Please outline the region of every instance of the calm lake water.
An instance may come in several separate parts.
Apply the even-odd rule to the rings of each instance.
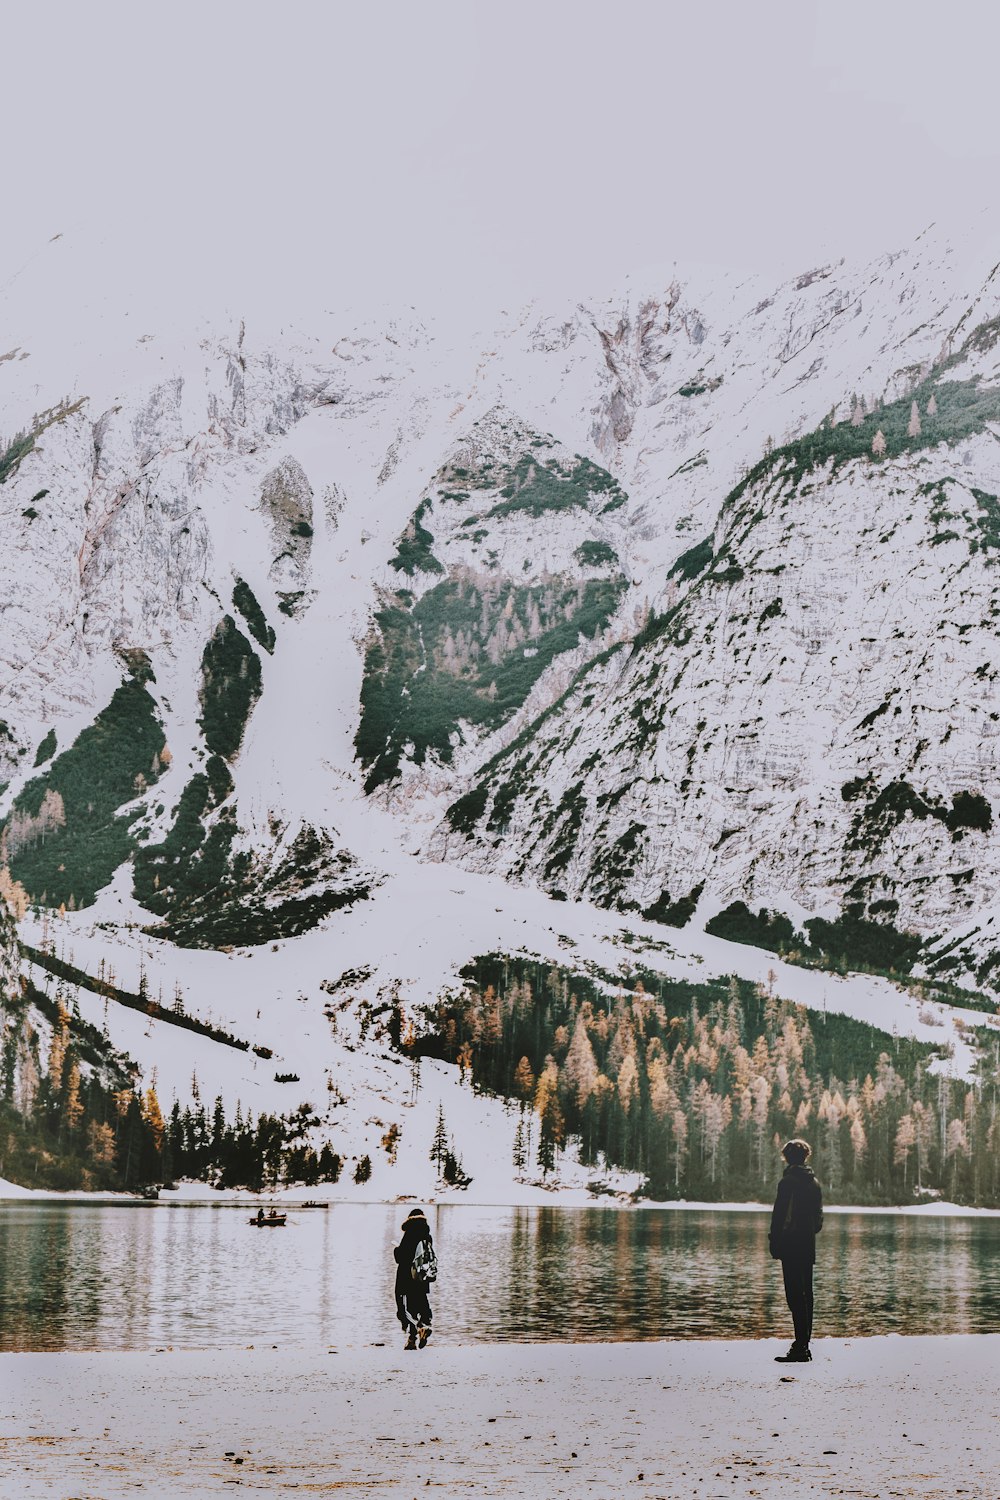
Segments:
[[[259,1231],[248,1226],[248,1208],[235,1206],[0,1204],[0,1349],[11,1350],[197,1348],[259,1344],[351,1347],[399,1339],[392,1300],[392,1253],[407,1207],[334,1205],[325,1210],[290,1209],[287,1228]],[[765,1212],[445,1207],[428,1210],[441,1266],[435,1295],[435,1341],[443,1343],[782,1336],[789,1332],[779,1268],[767,1255]],[[817,1335],[915,1334],[1000,1331],[1000,1219],[918,1219],[889,1215],[829,1215],[821,1238],[817,1271]]]

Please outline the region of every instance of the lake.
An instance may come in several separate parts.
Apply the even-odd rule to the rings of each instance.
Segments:
[[[248,1209],[233,1204],[0,1204],[0,1347],[4,1350],[104,1350],[279,1345],[350,1347],[401,1339],[394,1317],[392,1249],[408,1205],[331,1205],[327,1210],[291,1208],[285,1229],[251,1229]],[[487,1342],[731,1338],[789,1335],[779,1267],[766,1255],[767,1212],[468,1207],[451,1205],[427,1209],[441,1266],[435,1292],[435,1342],[452,1345]],[[896,1215],[830,1214],[818,1245],[816,1334],[842,1335],[1000,1332],[1000,1219],[903,1217]]]

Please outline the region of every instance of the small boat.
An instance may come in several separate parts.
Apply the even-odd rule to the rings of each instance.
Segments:
[[[255,1216],[249,1219],[249,1224],[253,1227],[280,1227],[285,1226],[287,1219],[287,1214],[273,1214],[261,1217]]]
[[[297,1206],[302,1209],[328,1209],[330,1205],[329,1202],[308,1200],[301,1203]]]

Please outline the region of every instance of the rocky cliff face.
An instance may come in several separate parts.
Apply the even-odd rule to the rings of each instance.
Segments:
[[[453,858],[456,833],[466,838],[469,859],[501,863],[512,877],[643,910],[664,909],[704,884],[722,901],[738,899],[825,914],[859,902],[867,915],[934,932],[996,899],[998,867],[993,818],[1000,798],[995,751],[1000,725],[996,685],[997,552],[996,441],[991,425],[1000,417],[997,346],[1000,327],[981,325],[957,354],[898,401],[885,403],[852,426],[849,417],[773,451],[722,502],[712,532],[672,568],[673,600],[630,642],[617,645],[582,670],[563,699],[487,767],[472,791],[450,809],[441,838]],[[887,441],[884,457],[870,452],[879,431]]]
[[[255,344],[244,332],[173,346],[156,371],[146,344],[116,384],[77,370],[65,401],[36,416],[21,357],[0,363],[0,383],[19,417],[0,466],[0,540],[19,565],[6,576],[0,618],[0,773],[7,862],[36,901],[88,903],[126,866],[141,912],[183,942],[270,941],[363,897],[379,873],[337,833],[346,804],[377,795],[440,858],[472,862],[565,894],[663,915],[696,892],[721,904],[738,897],[804,915],[852,910],[941,937],[945,960],[991,973],[990,911],[997,903],[995,553],[1000,544],[998,298],[993,263],[932,236],[874,265],[813,269],[783,286],[674,276],[606,303],[517,313],[456,347],[415,322],[299,334]],[[271,912],[221,928],[205,902],[218,889],[234,912]]]

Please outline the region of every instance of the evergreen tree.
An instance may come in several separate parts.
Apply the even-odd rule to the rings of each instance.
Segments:
[[[439,1101],[436,1127],[429,1155],[436,1168],[439,1180],[443,1178],[445,1160],[448,1150],[448,1138],[443,1106]]]
[[[512,1161],[517,1182],[523,1181],[524,1172],[527,1164],[528,1156],[524,1119],[519,1117],[517,1121],[514,1137],[512,1155]]]
[[[329,1143],[324,1143],[319,1155],[318,1167],[320,1180],[325,1182],[336,1183],[340,1175],[342,1164],[341,1156],[335,1153]]]
[[[218,1160],[223,1148],[226,1130],[225,1112],[222,1095],[216,1097],[213,1109],[210,1145],[211,1156],[213,1160]]]

